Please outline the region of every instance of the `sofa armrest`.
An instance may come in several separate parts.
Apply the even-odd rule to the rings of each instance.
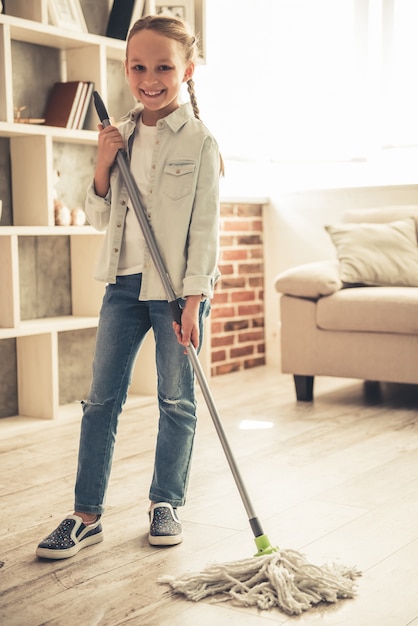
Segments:
[[[338,259],[327,260],[308,263],[291,268],[279,274],[276,278],[274,284],[277,291],[284,294],[299,297],[317,299],[323,296],[330,295],[343,287],[340,277]]]

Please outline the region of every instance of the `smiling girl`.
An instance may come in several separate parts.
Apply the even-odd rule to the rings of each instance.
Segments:
[[[149,542],[153,545],[173,545],[182,542],[182,526],[175,509],[185,503],[196,423],[196,407],[193,370],[183,348],[191,342],[198,350],[202,341],[202,323],[209,310],[217,277],[220,155],[215,140],[200,120],[194,90],[193,76],[198,52],[196,39],[183,22],[172,17],[148,16],[136,22],[128,35],[125,66],[126,79],[138,106],[125,117],[119,126],[99,127],[98,150],[95,175],[87,194],[86,211],[90,222],[97,230],[107,230],[95,277],[107,283],[98,326],[91,387],[83,406],[74,510],[37,548],[37,555],[45,558],[60,559],[73,556],[84,547],[103,540],[102,519],[119,417],[125,402],[136,358],[146,334],[152,328],[155,336],[158,391],[159,423],[153,472],[149,494]],[[118,149],[127,150],[132,173],[141,192],[153,232],[182,308],[181,326],[173,322],[162,283],[151,259],[115,160]],[[180,104],[180,92],[185,82],[191,102]]]

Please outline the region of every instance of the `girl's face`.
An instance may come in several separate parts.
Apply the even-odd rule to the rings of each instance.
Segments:
[[[187,66],[183,58],[181,46],[178,42],[149,29],[145,29],[133,35],[128,44],[125,66],[126,75],[130,89],[135,98],[145,107],[142,116],[143,122],[148,125],[155,125],[159,119],[165,117],[179,107],[179,94],[182,83],[190,79],[193,74],[194,68],[193,62]]]

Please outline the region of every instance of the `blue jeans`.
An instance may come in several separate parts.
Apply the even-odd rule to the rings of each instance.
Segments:
[[[167,301],[139,301],[142,274],[119,276],[116,283],[107,285],[100,314],[93,365],[93,377],[88,397],[83,403],[83,415],[81,427],[77,476],[75,488],[75,510],[88,513],[102,514],[104,505],[111,467],[119,417],[126,399],[136,358],[147,332],[153,327],[156,345],[156,360],[158,385],[159,423],[153,475],[149,495],[150,500],[157,502],[163,501],[181,507],[185,502],[196,423],[196,407],[193,369],[183,347],[178,343],[172,327],[172,318]],[[203,318],[209,313],[210,303],[206,301],[200,304],[200,342],[203,336]]]

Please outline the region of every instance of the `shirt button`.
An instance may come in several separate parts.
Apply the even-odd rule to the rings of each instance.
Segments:
[[[114,253],[118,253],[119,251],[119,249],[118,248],[114,248],[113,251]]]
[[[125,206],[126,205],[126,201],[122,200],[121,203],[122,206]]]
[[[176,173],[179,174],[180,173],[180,169],[176,169]]]
[[[117,223],[116,227],[117,225],[117,228],[119,228],[121,227],[121,223]]]

